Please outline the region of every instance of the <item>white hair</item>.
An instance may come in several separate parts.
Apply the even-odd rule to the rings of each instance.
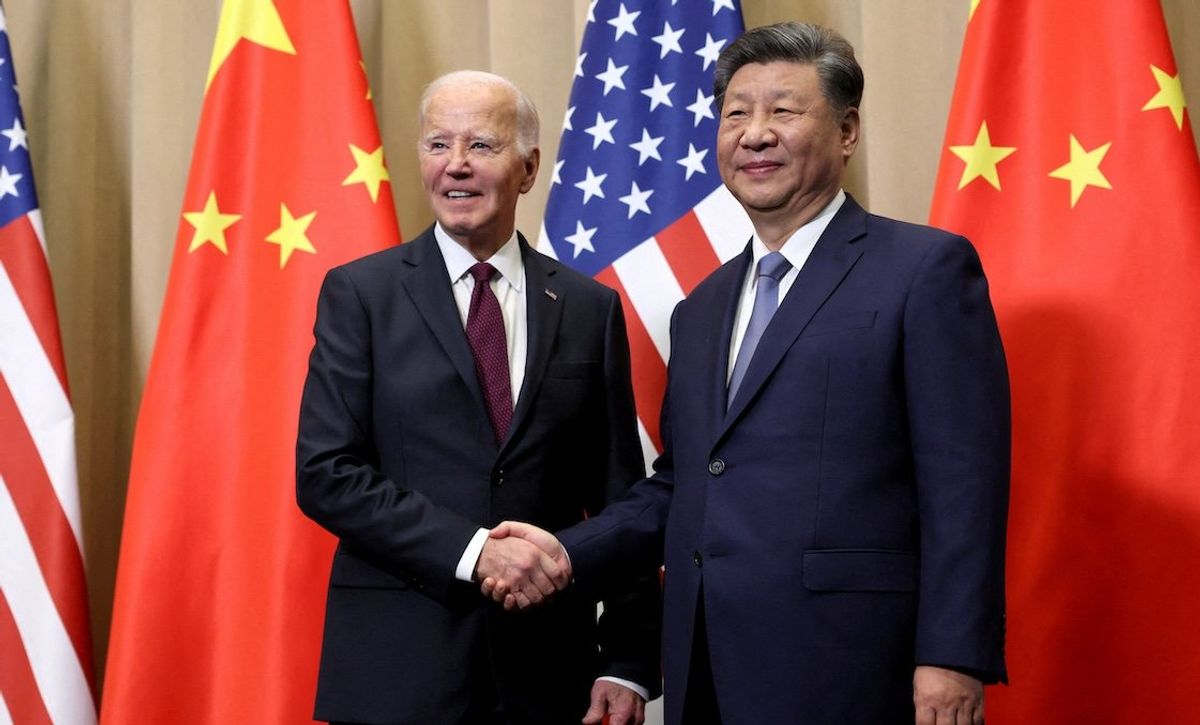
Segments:
[[[420,101],[419,110],[419,122],[423,126],[428,105],[434,93],[445,87],[454,85],[473,86],[491,86],[504,88],[512,94],[516,112],[516,144],[518,152],[522,157],[527,157],[533,149],[537,148],[540,129],[540,122],[535,105],[526,93],[509,80],[496,74],[473,70],[461,70],[451,72],[438,77],[425,88]]]

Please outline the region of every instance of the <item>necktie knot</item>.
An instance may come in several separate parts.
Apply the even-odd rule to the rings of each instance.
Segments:
[[[760,278],[764,276],[769,277],[778,283],[791,267],[790,262],[780,252],[770,252],[759,260],[757,274]]]
[[[489,282],[495,275],[498,271],[491,264],[484,262],[479,262],[469,268],[469,272],[476,283],[485,282]]]

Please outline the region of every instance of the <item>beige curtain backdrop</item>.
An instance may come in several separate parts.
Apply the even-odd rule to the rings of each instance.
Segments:
[[[219,0],[6,0],[6,8],[46,230],[76,417],[83,519],[97,663],[103,666],[133,427],[156,330],[220,5]],[[543,174],[520,208],[519,226],[536,237],[569,90],[588,0],[353,0],[364,58],[372,83],[403,234],[410,239],[432,221],[415,171],[416,101],[424,85],[440,73],[461,68],[485,69],[508,76],[531,93],[542,114]],[[742,0],[747,27],[789,19],[813,21],[837,28],[854,43],[868,79],[864,105],[864,141],[851,165],[849,190],[876,212],[918,222],[926,220],[970,0]],[[1200,4],[1192,0],[1162,1],[1187,97],[1200,100]]]

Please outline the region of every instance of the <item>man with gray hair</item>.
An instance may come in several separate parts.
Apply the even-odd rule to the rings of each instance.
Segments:
[[[842,190],[845,168],[859,141],[863,75],[849,42],[814,24],[784,23],[749,31],[722,52],[716,69],[715,96],[720,112],[716,159],[724,182],[746,211],[755,230],[744,251],[703,281],[673,313],[667,391],[661,418],[664,450],[651,477],[636,484],[628,498],[558,535],[573,565],[574,583],[566,592],[600,593],[638,567],[665,562],[664,621],[665,708],[667,725],[794,723],[962,725],[983,723],[983,683],[1004,680],[1004,559],[1010,448],[1009,392],[1003,351],[980,260],[966,238],[869,214]],[[519,535],[552,553],[560,549],[551,534],[516,523],[495,527],[493,536]],[[484,591],[498,597],[528,586],[518,577],[483,582]],[[528,597],[508,596],[505,606],[523,606]]]
[[[551,556],[522,539],[489,539],[486,527],[509,517],[559,529],[596,513],[644,474],[636,429],[625,327],[616,293],[532,250],[514,226],[517,199],[532,187],[539,166],[538,119],[532,102],[508,80],[486,73],[458,71],[432,82],[421,101],[420,172],[436,223],[413,241],[331,270],[322,287],[297,442],[297,496],[301,510],[340,539],[331,572],[315,717],[336,722],[489,725],[559,725],[570,722],[642,723],[644,699],[659,693],[659,596],[656,566],[648,565],[614,589],[597,624],[594,603],[569,592],[533,616],[511,614],[479,595],[476,578],[520,578],[531,583],[520,602],[537,602],[568,583],[560,551]]]

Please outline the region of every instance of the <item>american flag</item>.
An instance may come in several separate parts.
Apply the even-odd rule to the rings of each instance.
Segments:
[[[0,723],[54,723],[74,725],[97,721],[92,690],[92,660],[83,560],[74,442],[74,419],[68,392],[56,313],[23,118],[18,97],[4,9],[0,5]]]
[[[641,438],[647,463],[661,450],[658,421],[669,353],[669,319],[674,306],[711,271],[743,249],[752,231],[748,218],[721,183],[714,158],[717,114],[712,94],[712,80],[717,54],[744,30],[739,0],[593,0],[590,5],[550,190],[539,248],[618,291],[626,313]]]

